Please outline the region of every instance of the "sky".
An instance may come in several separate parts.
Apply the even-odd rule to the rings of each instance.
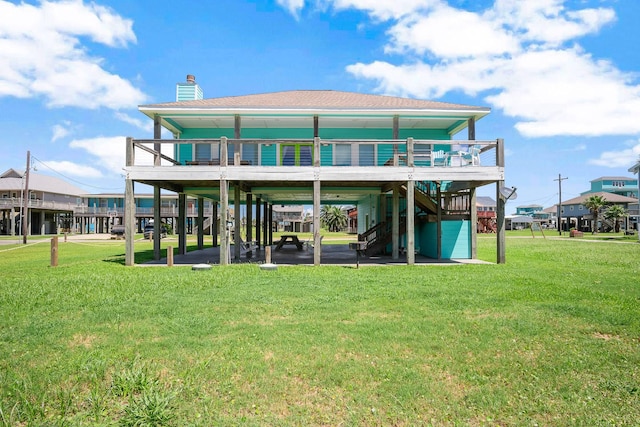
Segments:
[[[91,193],[116,193],[124,191],[125,137],[152,138],[152,122],[136,108],[142,104],[175,101],[176,84],[193,74],[207,98],[304,89],[335,90],[398,96],[489,107],[492,113],[476,123],[477,140],[504,139],[506,150],[505,184],[517,187],[517,200],[508,202],[507,213],[522,205],[537,204],[548,208],[558,202],[558,177],[562,176],[562,200],[568,200],[590,189],[590,181],[603,176],[634,177],[627,170],[640,159],[640,31],[640,1],[630,0],[219,0],[187,2],[111,0],[0,1],[0,173],[10,168],[25,171],[27,150],[38,173],[55,175]],[[477,194],[495,197],[495,186],[485,186]],[[466,140],[466,131],[457,137]]]

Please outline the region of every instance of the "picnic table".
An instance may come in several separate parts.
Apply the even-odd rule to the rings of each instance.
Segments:
[[[275,248],[275,251],[279,251],[285,245],[294,245],[297,247],[298,251],[302,251],[304,243],[299,240],[296,234],[288,234],[286,235],[282,235]]]

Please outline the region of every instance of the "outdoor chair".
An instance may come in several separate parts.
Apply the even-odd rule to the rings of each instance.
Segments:
[[[433,165],[436,166],[445,166],[447,162],[446,163],[446,158],[444,150],[437,150],[432,152],[432,157]]]
[[[465,164],[470,164],[476,166],[476,165],[480,165],[480,153],[481,149],[479,145],[474,145],[469,147],[467,152],[462,154],[462,159],[467,163]]]

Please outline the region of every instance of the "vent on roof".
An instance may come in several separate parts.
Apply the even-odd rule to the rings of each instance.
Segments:
[[[203,99],[203,94],[202,90],[196,82],[194,75],[189,74],[186,78],[186,83],[177,83],[176,98],[177,102],[184,101],[199,100]]]

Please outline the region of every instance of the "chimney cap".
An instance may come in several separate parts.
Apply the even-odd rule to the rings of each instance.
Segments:
[[[191,74],[188,74],[186,77],[186,81],[189,83],[195,83],[195,76]]]

